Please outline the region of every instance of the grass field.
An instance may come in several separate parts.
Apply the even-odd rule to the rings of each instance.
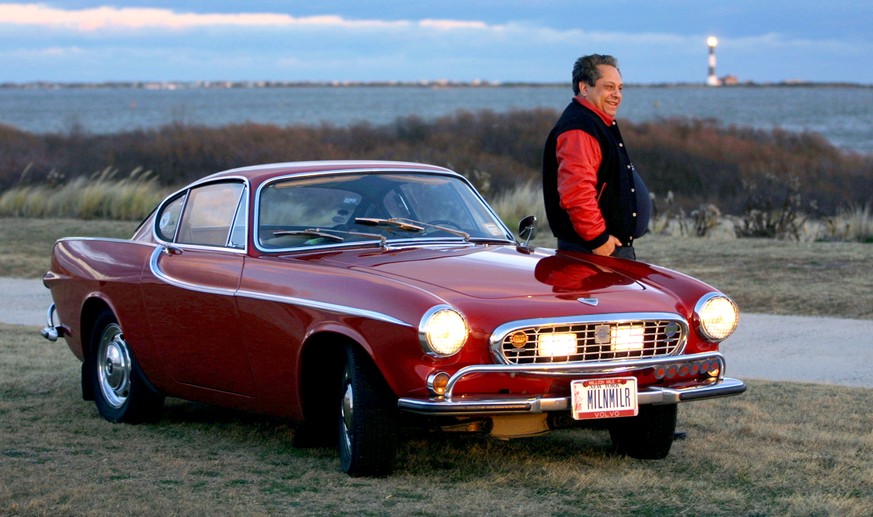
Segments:
[[[563,430],[543,437],[505,442],[481,437],[406,436],[401,446],[395,475],[385,479],[354,479],[341,473],[334,450],[291,448],[294,429],[288,422],[170,399],[159,423],[139,426],[110,424],[99,417],[92,403],[80,400],[79,364],[63,343],[49,343],[38,336],[36,328],[0,324],[0,515],[565,515],[873,515],[873,389],[790,383],[753,382],[743,396],[682,405],[677,427],[688,434],[663,461],[646,462],[609,455],[609,436],[605,431]],[[744,311],[870,318],[873,275],[869,275],[873,246],[859,243],[804,243],[746,239],[729,241],[645,237],[637,244],[640,258],[698,276],[735,297]],[[64,235],[130,236],[136,223],[64,220],[0,219],[0,276],[39,277],[47,267],[53,240]]]
[[[559,431],[543,437],[505,442],[478,437],[450,438],[410,436],[401,445],[395,476],[384,479],[357,479],[341,474],[334,450],[291,448],[292,428],[285,422],[171,399],[159,423],[139,426],[110,424],[98,416],[92,403],[81,401],[78,389],[78,364],[63,344],[49,344],[28,327],[0,326],[3,336],[0,363],[0,515],[557,515],[820,515],[865,516],[873,514],[873,394],[873,390],[816,385],[754,382],[741,397],[686,404],[680,408],[679,425],[689,436],[675,443],[669,458],[659,461],[634,460],[608,455],[609,437],[605,431]]]

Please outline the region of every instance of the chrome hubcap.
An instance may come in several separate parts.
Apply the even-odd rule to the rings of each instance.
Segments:
[[[97,365],[100,389],[103,397],[110,406],[117,409],[124,405],[129,395],[130,383],[131,363],[127,345],[123,338],[120,327],[116,324],[111,324],[106,327],[101,337],[98,350]]]
[[[341,403],[341,414],[342,430],[341,437],[347,450],[351,450],[351,431],[353,418],[354,404],[354,396],[353,389],[348,378],[346,378],[345,387]]]

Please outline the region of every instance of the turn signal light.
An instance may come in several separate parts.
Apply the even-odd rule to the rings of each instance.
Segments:
[[[450,377],[448,373],[444,372],[434,372],[428,376],[427,383],[428,390],[433,395],[443,397],[447,391],[447,387]]]
[[[720,376],[721,370],[721,363],[715,358],[710,360],[696,361],[689,363],[683,363],[660,365],[654,368],[654,375],[656,379],[672,379],[678,377],[684,377],[702,375],[712,378],[716,378]]]

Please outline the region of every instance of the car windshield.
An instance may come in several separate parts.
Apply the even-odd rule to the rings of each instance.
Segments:
[[[261,188],[257,202],[258,244],[263,249],[284,249],[328,245],[360,244],[365,242],[381,245],[394,241],[512,241],[513,237],[469,185],[458,177],[436,174],[384,173],[345,174],[280,179]]]

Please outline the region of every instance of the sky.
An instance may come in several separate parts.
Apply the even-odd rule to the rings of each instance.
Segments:
[[[873,2],[866,0],[622,0],[587,2],[580,0],[261,0],[241,1],[211,0],[64,0],[35,3],[0,2],[0,83],[150,81],[420,81],[569,82],[574,60],[591,52],[617,56],[625,84],[704,83],[708,72],[707,36],[718,37],[716,74],[759,83],[789,81],[873,83]]]

